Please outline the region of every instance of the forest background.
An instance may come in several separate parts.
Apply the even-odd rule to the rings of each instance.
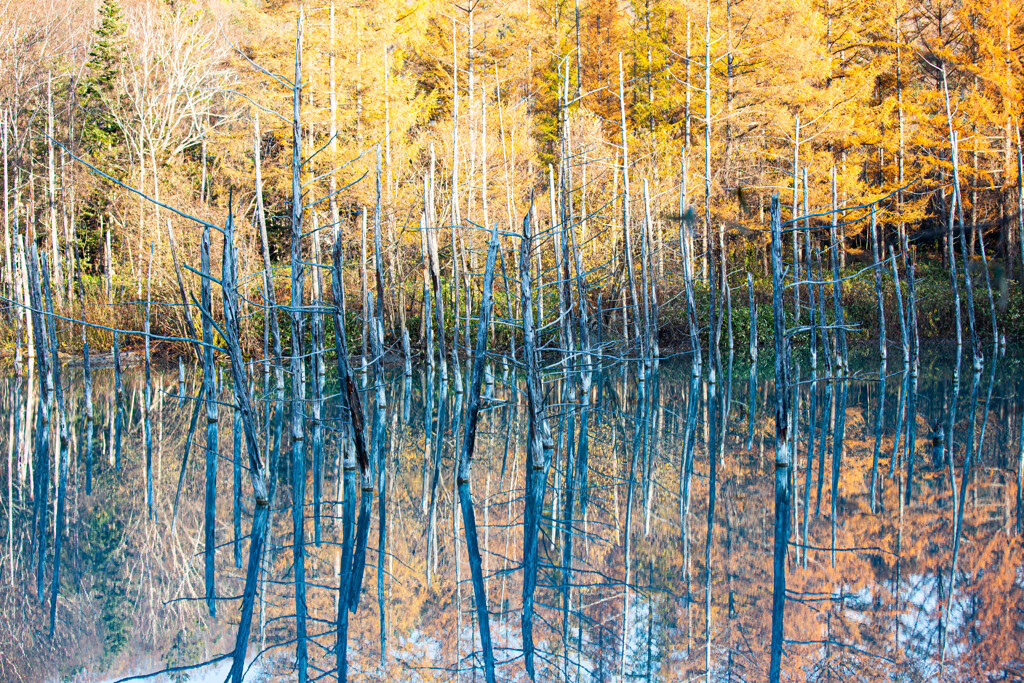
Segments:
[[[0,104],[4,136],[4,232],[1,277],[5,297],[18,301],[19,254],[29,239],[48,251],[58,304],[90,320],[141,330],[141,307],[111,305],[141,299],[151,264],[153,299],[170,303],[180,300],[172,259],[198,264],[200,226],[125,189],[131,185],[155,201],[222,224],[232,201],[244,274],[261,269],[260,194],[271,262],[287,261],[291,191],[291,92],[274,74],[292,74],[296,17],[304,12],[303,94],[304,182],[316,253],[336,225],[346,244],[349,322],[358,338],[361,266],[374,263],[364,227],[375,211],[375,146],[382,152],[380,181],[387,325],[394,338],[404,317],[414,340],[422,337],[421,216],[444,229],[441,268],[449,294],[482,270],[483,233],[471,224],[517,231],[534,195],[534,219],[543,228],[560,211],[577,226],[593,300],[601,296],[611,336],[626,307],[623,222],[649,220],[651,280],[658,283],[662,343],[684,342],[680,216],[693,217],[693,265],[704,301],[719,258],[737,300],[737,334],[744,336],[747,271],[753,274],[755,298],[769,298],[767,208],[772,193],[783,195],[783,219],[840,206],[837,258],[848,275],[873,261],[865,204],[883,198],[877,216],[883,255],[906,236],[917,259],[921,337],[953,337],[947,252],[955,198],[950,132],[957,132],[962,225],[969,241],[968,277],[980,278],[982,237],[1003,334],[1024,336],[1024,303],[1019,285],[1024,249],[1020,211],[1021,7],[1006,0],[850,2],[527,0],[458,4],[393,0],[307,5],[276,1],[8,0],[0,17]],[[874,292],[866,278],[843,284],[847,315],[873,334]],[[184,306],[153,319],[154,334],[189,336]],[[977,286],[981,334],[990,333],[984,287]],[[634,226],[629,249],[640,255],[643,242]],[[260,302],[259,278],[251,278],[250,301]],[[109,345],[109,333],[96,328],[94,344]],[[288,282],[282,274],[277,301],[287,300]],[[185,271],[185,289],[197,289],[198,277]],[[259,326],[253,325],[246,344],[258,345]],[[828,234],[814,245],[829,250]],[[887,275],[886,297],[896,296]]]

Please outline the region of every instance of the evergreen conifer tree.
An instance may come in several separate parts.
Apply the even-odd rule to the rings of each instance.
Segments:
[[[101,150],[110,150],[119,144],[123,137],[123,133],[110,115],[111,108],[115,106],[118,98],[116,83],[121,66],[127,51],[126,31],[127,26],[119,0],[104,0],[98,11],[100,23],[95,32],[96,40],[89,54],[87,65],[88,74],[81,92],[81,102],[86,112],[83,139],[87,148],[94,152]]]

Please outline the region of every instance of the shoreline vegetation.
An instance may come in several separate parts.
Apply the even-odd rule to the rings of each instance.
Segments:
[[[954,345],[957,341],[955,307],[944,266],[938,264],[921,268],[916,277],[919,336],[921,343]],[[869,282],[855,279],[844,282],[842,296],[845,320],[856,321],[846,335],[851,345],[865,348],[878,346],[880,329],[877,315],[878,297]],[[978,337],[989,348],[996,341],[1012,347],[1024,341],[1024,289],[1016,282],[1004,281],[995,296],[996,317],[1000,340],[993,340],[990,317],[979,312]],[[692,353],[683,285],[667,278],[659,283],[666,301],[658,310],[659,346],[666,356]],[[179,358],[196,360],[188,339],[169,340],[181,334],[182,321],[172,316],[151,322],[153,362],[176,366]],[[119,303],[113,320],[124,333],[120,345],[124,365],[143,363],[144,335],[142,331],[145,301]],[[750,339],[750,308],[745,284],[730,284],[734,298],[732,314],[734,350],[747,349]],[[894,349],[900,345],[895,283],[888,274],[882,280],[883,304],[886,317],[887,346]],[[408,291],[408,300],[418,307],[405,311],[413,362],[423,362],[427,351],[416,292]],[[771,282],[753,280],[753,296],[758,312],[758,336],[763,339],[771,334]],[[82,361],[80,333],[71,321],[56,321],[61,357],[78,363]],[[260,357],[263,319],[256,316],[263,299],[258,292],[251,298],[255,314],[241,332],[250,345],[242,347],[246,357]],[[113,364],[113,354],[96,351],[110,347],[111,332],[99,328],[86,331],[92,351],[91,361],[94,365]],[[592,333],[609,342],[622,342],[621,310],[605,310],[602,330],[598,332],[596,315]],[[362,313],[348,298],[346,332],[357,354],[362,342]],[[401,332],[386,329],[386,365],[402,364]],[[984,312],[988,302],[979,275],[975,273],[975,309]],[[275,277],[277,301],[289,299],[290,282],[282,275]],[[9,335],[0,348],[0,358],[11,360],[19,356]],[[707,310],[709,290],[696,285],[694,295],[698,310]],[[175,307],[174,292],[166,292],[167,299],[162,301],[154,291],[151,305]],[[808,334],[794,334],[794,347],[806,352],[809,344]],[[454,318],[447,314],[448,344],[465,335],[453,330]],[[358,273],[346,273],[346,291],[359,290]],[[708,354],[706,328],[701,331],[702,353]],[[103,312],[87,314],[89,322],[103,320]],[[557,295],[548,292],[549,306],[557,310]],[[463,357],[471,357],[461,345],[451,347]],[[216,362],[227,362],[227,355],[218,351],[215,355]],[[334,320],[327,324],[328,337],[334,338]],[[960,289],[960,309],[966,309],[965,293]],[[842,272],[842,277],[854,276],[858,270],[851,268]],[[832,297],[831,282],[822,289],[828,299]],[[496,338],[507,344],[507,333],[499,330]],[[323,305],[334,306],[333,298],[324,296]]]

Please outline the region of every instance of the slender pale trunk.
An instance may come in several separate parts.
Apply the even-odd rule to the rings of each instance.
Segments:
[[[337,125],[337,104],[336,61],[336,41],[335,2],[332,0],[330,7],[329,26],[330,33],[329,60],[329,103],[330,113],[329,130],[330,138],[329,143],[330,167],[334,169],[338,164],[337,155],[338,151],[337,138],[338,134]],[[329,205],[332,233],[340,229],[340,213],[337,195],[337,179],[335,173],[331,173],[328,178]],[[257,200],[260,205],[261,221],[262,219],[262,197],[258,196]],[[264,265],[269,268],[269,256]],[[335,302],[336,305],[344,306],[344,302]],[[261,230],[265,229],[261,223]]]
[[[900,241],[906,234],[906,228],[903,216],[903,188],[905,184],[905,121],[902,92],[903,88],[902,81],[902,52],[900,40],[899,19],[899,13],[897,9],[897,19],[895,23],[896,45],[896,90],[899,139],[897,157],[898,188],[897,197],[898,222],[897,227]],[[884,258],[884,240],[880,250]]]
[[[983,354],[978,341],[975,319],[973,285],[970,270],[970,263],[965,234],[966,228],[963,214],[962,199],[960,187],[958,134],[954,129],[949,96],[945,64],[942,64],[942,80],[944,100],[949,134],[954,180],[954,200],[956,204],[958,222],[960,227],[960,240],[962,256],[964,261],[965,291],[967,301],[968,319],[972,343],[972,367],[976,370],[981,370],[984,361]]]
[[[883,366],[886,362],[887,356],[887,345],[882,280],[883,264],[881,260],[885,255],[879,242],[877,225],[876,208],[872,205],[870,211],[870,223],[874,278],[877,303],[879,332],[878,330],[880,359]],[[959,324],[958,326],[958,337],[959,335]]]
[[[453,109],[452,124],[452,140],[451,197],[451,225],[455,226],[460,222],[459,213],[459,185],[458,164],[459,160],[458,149],[459,141],[458,132],[459,104],[458,79],[457,44],[457,32],[456,23],[453,16],[452,21],[452,105]],[[434,226],[429,213],[427,217],[428,226]],[[431,190],[434,185],[431,181]],[[433,160],[433,147],[431,154]]]
[[[58,306],[63,307],[64,291],[58,233],[57,214],[57,200],[55,170],[54,123],[52,85],[52,78],[48,78],[47,85],[47,162],[48,176],[47,197],[50,233],[51,239],[51,269],[57,294]]]
[[[1020,249],[1022,279],[1024,279],[1024,154],[1022,152],[1020,132],[1019,127],[1016,129],[1017,145],[1017,184],[1018,232],[1018,246]]]
[[[367,233],[368,223],[367,208],[363,205],[361,217],[361,247],[360,270],[360,283],[362,326],[362,370],[365,374],[367,368],[369,329],[369,322],[371,314],[367,286]]]
[[[703,267],[703,277],[710,287],[714,284],[710,280],[709,266],[709,259],[711,222],[711,36],[711,26],[710,22],[711,2],[707,0],[705,10],[705,37],[704,90],[704,191],[704,221],[702,263]]]
[[[486,140],[487,136],[487,102],[485,89],[481,87],[481,131],[480,135],[481,173],[481,203],[483,215],[483,226],[489,229],[488,190],[488,178],[487,173],[488,169]]]
[[[28,254],[26,247],[28,242],[27,237],[17,233],[17,225],[15,221],[15,238],[17,242],[16,248],[20,256],[19,262],[20,268],[21,294],[21,300],[23,304],[24,324],[27,334],[26,340],[27,344],[28,368],[28,373],[31,377],[36,357],[36,336],[39,332],[29,311],[30,299],[27,258]],[[15,199],[15,214],[17,217],[17,193]],[[25,425],[28,427],[28,420]]]
[[[111,233],[108,229],[105,234],[106,240],[105,244],[106,256],[106,277],[108,306],[113,304],[113,282],[115,271],[113,260],[113,255],[111,243]],[[102,227],[102,218],[101,225]]]
[[[798,215],[798,190],[800,134],[800,118],[798,115],[795,120],[792,171],[792,200],[791,219],[794,223],[792,227],[796,228],[796,219]],[[793,229],[792,238],[792,248],[795,279],[799,280],[800,274],[799,243],[799,231]],[[794,286],[794,319],[797,325],[800,319],[800,286]]]
[[[685,66],[686,70],[685,87],[684,124],[684,149],[688,149],[692,146],[691,133],[691,100],[692,96],[690,83],[691,77],[691,40],[692,24],[690,13],[687,11],[686,22],[686,33]]]
[[[506,190],[506,200],[508,227],[510,232],[514,229],[515,217],[513,203],[512,171],[515,162],[514,157],[510,160],[506,144],[506,140],[502,105],[500,80],[498,72],[497,62],[495,62],[496,96],[499,118],[499,130],[501,138],[502,153]],[[511,296],[508,291],[508,277],[503,277],[506,296],[507,315],[511,319],[517,318],[515,297]],[[515,336],[510,331],[509,335],[510,347],[510,354],[514,359],[516,355],[515,342]],[[517,264],[515,259],[511,259],[511,265],[514,279]]]
[[[805,271],[809,283],[811,279],[811,261],[810,214],[808,184],[808,174],[806,166],[802,171],[803,212],[804,216],[803,225]],[[807,292],[810,334],[810,364],[813,372],[817,370],[817,349],[816,308],[814,298],[814,286],[808,283]]]
[[[4,210],[4,258],[5,256],[3,275],[4,281],[13,292],[13,270],[11,240],[11,223],[10,200],[11,191],[8,166],[9,146],[8,119],[8,113],[5,109],[3,116],[3,121],[0,135],[2,135],[3,192]],[[12,292],[11,299],[15,298]]]
[[[842,247],[837,238],[838,204],[836,170],[833,165],[831,174],[832,207],[830,229],[830,235],[833,248],[831,250],[831,258],[833,274],[833,287],[834,319],[836,327],[836,367],[846,368],[848,356],[846,335],[842,299],[842,283],[837,252]]]
[[[306,605],[304,506],[305,499],[304,380],[304,366],[302,350],[303,328],[302,314],[304,277],[302,247],[303,212],[301,182],[302,158],[301,154],[302,34],[304,17],[301,12],[297,24],[295,51],[295,73],[293,83],[293,94],[291,190],[291,300],[290,304],[292,399],[292,446],[293,498],[292,507],[293,529],[293,555],[295,594],[296,646],[296,662],[299,683],[305,683],[307,679]]]
[[[644,251],[645,255],[644,264],[645,316],[650,356],[659,357],[657,318],[657,304],[656,283],[651,254],[652,213],[648,180],[644,177],[643,185],[645,213],[644,236]]]
[[[622,214],[624,249],[629,286],[630,302],[634,336],[639,344],[641,341],[637,291],[633,275],[634,271],[630,219],[630,194],[629,173],[628,130],[626,124],[624,89],[624,74],[622,62],[622,52],[618,56],[619,84],[620,114],[622,153],[623,203]]]
[[[784,321],[781,216],[778,195],[774,195],[771,204],[771,240],[775,352],[775,476],[774,577],[769,679],[773,683],[780,681],[782,660],[786,592],[786,558],[789,539],[789,511],[791,494],[790,490],[789,471],[791,463],[791,436],[788,431],[790,406],[789,377]]]

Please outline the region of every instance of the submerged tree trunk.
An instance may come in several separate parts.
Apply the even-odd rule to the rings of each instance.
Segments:
[[[780,680],[784,634],[784,618],[786,595],[786,555],[789,538],[790,502],[790,485],[789,470],[791,462],[790,452],[788,371],[783,300],[783,279],[781,221],[778,195],[772,197],[771,212],[771,235],[775,354],[775,502],[774,545],[774,577],[769,680],[774,683]]]
[[[473,358],[472,376],[464,435],[458,465],[457,484],[463,519],[467,550],[472,577],[486,678],[489,683],[495,683],[495,665],[491,642],[490,625],[480,550],[478,544],[475,518],[470,487],[470,467],[475,446],[476,432],[480,409],[480,396],[483,367],[486,361],[487,337],[491,312],[494,272],[498,243],[496,224],[492,229],[486,265],[480,314],[477,325],[476,351]]]

